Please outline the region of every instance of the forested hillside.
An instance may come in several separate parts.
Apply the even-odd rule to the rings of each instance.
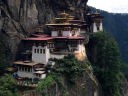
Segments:
[[[127,56],[128,52],[128,34],[127,36],[128,32],[128,14],[119,14],[109,13],[101,10],[97,10],[104,16],[103,24],[104,26],[104,30],[110,34],[115,38],[118,43],[122,59],[123,62],[128,63],[128,54]],[[96,9],[93,8],[90,9],[93,10],[95,13]]]

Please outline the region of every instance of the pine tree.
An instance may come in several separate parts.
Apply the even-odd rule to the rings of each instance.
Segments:
[[[118,49],[117,44],[114,39],[104,32],[99,32],[95,34],[94,34],[91,39],[93,40],[91,40],[93,43],[92,47],[94,47],[93,51],[93,55],[96,57],[93,57],[93,65],[95,73],[100,83],[103,90],[103,96],[120,96],[120,87],[119,89],[120,81],[120,62],[119,53]]]

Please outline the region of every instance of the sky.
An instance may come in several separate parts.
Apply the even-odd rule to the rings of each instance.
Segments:
[[[118,13],[128,13],[128,0],[88,0],[88,3],[86,3],[90,6],[95,7],[95,8],[104,10],[109,12]]]

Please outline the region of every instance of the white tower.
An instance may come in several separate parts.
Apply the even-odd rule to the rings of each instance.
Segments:
[[[101,14],[97,12],[93,14],[92,13],[93,25],[92,23],[93,29],[93,33],[101,31],[103,31],[103,23],[102,25],[103,16],[99,15]]]
[[[44,47],[40,46],[34,46],[33,44],[32,51],[32,61],[39,63],[47,64],[48,60],[50,57],[50,52],[48,48],[46,47],[48,46],[42,46]]]

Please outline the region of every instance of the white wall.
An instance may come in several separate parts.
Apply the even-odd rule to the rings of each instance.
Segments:
[[[19,75],[17,76],[23,77],[34,78],[34,76],[32,72],[28,72],[20,71],[18,70],[17,74]]]
[[[51,54],[51,58],[61,59],[64,58],[65,55],[63,55]]]
[[[47,64],[48,60],[50,57],[50,52],[48,48],[46,47],[48,46],[43,47],[41,46],[35,47],[37,46],[33,46],[32,49],[32,61],[39,63]],[[37,51],[35,54],[35,49],[37,49],[38,50],[39,48],[39,54]],[[40,53],[40,49],[42,49],[42,53]],[[43,53],[43,50],[45,50],[45,53]]]
[[[82,29],[78,28],[77,35],[79,36],[81,32],[81,30]]]
[[[82,53],[83,56],[86,56],[86,52],[84,44],[79,44],[77,48],[80,53]]]
[[[99,29],[98,31],[95,21],[93,24],[93,32],[103,31],[103,25],[101,20],[99,27]]]
[[[98,32],[95,21],[93,24],[93,32]]]
[[[62,34],[64,36],[71,36],[71,35],[70,31],[63,31]]]
[[[44,79],[46,76],[46,74],[41,74],[41,77],[39,78]]]
[[[103,25],[101,21],[100,26],[100,31],[103,31]]]
[[[46,63],[47,65],[49,58],[50,60],[50,51],[47,47],[46,45]]]
[[[46,76],[46,74],[41,74],[41,77],[36,76],[33,72],[27,72],[23,71],[19,71],[17,72],[18,76],[22,77],[33,78],[34,79],[35,78],[44,79]]]
[[[58,32],[56,31],[52,31],[52,36],[55,37],[53,36],[58,36]]]

